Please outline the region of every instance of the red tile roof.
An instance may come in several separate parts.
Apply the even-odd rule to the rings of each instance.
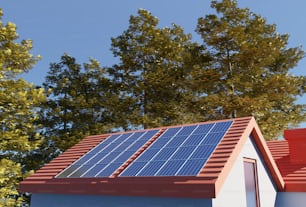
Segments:
[[[306,192],[306,163],[300,163],[292,162],[290,159],[289,145],[287,140],[279,140],[275,141],[268,141],[267,143],[270,150],[276,162],[285,183],[284,190],[284,191],[289,192]],[[306,147],[305,149],[304,147],[304,151],[303,153],[305,154]]]
[[[197,176],[181,176],[159,177],[118,177],[117,175],[124,169],[155,139],[165,130],[170,127],[161,127],[159,133],[157,134],[137,152],[111,177],[103,178],[99,177],[91,178],[55,178],[55,176],[103,140],[107,138],[110,134],[91,136],[87,137],[33,174],[20,183],[20,191],[25,192],[38,193],[91,194],[137,196],[187,197],[200,198],[215,198],[220,190],[244,144],[251,134],[257,146],[279,190],[283,188],[284,183],[280,174],[256,123],[253,117],[240,118],[232,119],[233,123],[205,165]],[[220,120],[222,121],[205,122],[210,123],[222,122],[230,120]]]

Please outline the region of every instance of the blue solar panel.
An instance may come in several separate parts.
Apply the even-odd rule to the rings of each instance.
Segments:
[[[188,136],[176,136],[176,138],[169,141],[166,145],[166,147],[178,147],[180,146],[187,140]]]
[[[185,161],[183,160],[168,160],[163,166],[155,175],[158,176],[168,176],[175,175],[177,171],[181,168]]]
[[[205,134],[209,133],[212,128],[213,126],[214,128],[214,124],[204,124],[200,125],[196,128],[192,134]]]
[[[202,146],[198,146],[194,151],[190,157],[192,159],[208,159],[212,153],[214,151],[215,147],[214,145],[200,145]]]
[[[158,172],[163,165],[164,165],[164,161],[155,161],[153,162],[149,162],[146,167],[147,168],[144,168],[142,167],[143,170],[135,173],[137,173],[137,176],[143,176],[148,174],[149,173],[154,173]]]
[[[212,129],[211,131],[212,133],[217,132],[226,132],[230,126],[231,124],[231,122],[218,122],[220,123],[216,123],[216,124]]]
[[[95,165],[88,170],[87,169],[86,173],[83,173],[87,176],[85,177],[94,177],[102,170],[100,169],[104,169],[107,165],[108,164],[97,164]],[[81,177],[80,175],[79,177]]]
[[[183,175],[187,176],[192,175],[197,175],[198,173],[202,168],[208,159],[192,159],[188,160],[184,163],[184,167],[183,167],[176,173],[179,175]]]
[[[171,128],[167,129],[160,137],[122,172],[119,176],[123,177],[130,176],[172,176],[176,175],[180,176],[197,175],[203,167],[231,125],[231,120],[226,122],[222,122],[207,124],[203,124],[179,127]]]
[[[160,130],[148,130],[139,132],[129,133],[116,134],[112,135],[103,141],[90,151],[68,167],[57,176],[57,178],[68,178],[91,177],[106,177],[110,176],[137,151],[150,139]]]
[[[150,160],[168,160],[169,156],[170,158],[172,154],[173,155],[177,149],[178,148],[165,148],[167,147],[163,148]]]
[[[177,133],[181,128],[182,127],[177,127],[175,128],[171,128],[167,129],[167,130],[163,135],[163,137],[171,137],[177,134]]]
[[[184,160],[189,159],[190,155],[195,151],[196,147],[197,146],[188,146],[184,147],[179,147],[175,153],[171,158],[171,159],[178,160]]]
[[[185,141],[184,145],[187,146],[197,146],[201,143],[203,143],[203,139],[205,138],[206,134],[198,134],[194,135],[190,135],[190,138]]]
[[[137,161],[144,162],[150,161],[157,153],[160,149],[156,148],[151,148],[153,149],[148,149],[144,152],[142,153],[141,157],[139,157]]]
[[[195,125],[191,125],[193,126],[188,126],[180,128],[181,129],[177,132],[176,136],[183,136],[181,135],[189,136],[194,130],[197,126]]]
[[[120,177],[139,176],[195,176],[199,173],[231,125],[232,121],[212,123],[169,128],[162,134],[136,159],[119,175]],[[160,130],[146,130],[146,131],[117,134],[113,134],[99,144],[75,162],[60,173],[57,177],[62,178],[102,177],[108,177],[112,175],[129,159]]]

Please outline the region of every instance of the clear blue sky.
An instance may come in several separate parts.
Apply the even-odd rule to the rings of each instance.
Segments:
[[[9,21],[14,22],[17,26],[17,31],[21,39],[32,39],[34,47],[32,53],[36,55],[40,54],[44,58],[25,76],[26,80],[40,85],[44,80],[51,62],[58,62],[62,54],[66,52],[77,59],[79,63],[87,62],[89,57],[97,59],[104,66],[111,66],[115,61],[110,50],[110,38],[120,35],[128,26],[129,15],[136,15],[138,9],[141,8],[148,10],[155,16],[159,18],[161,27],[170,26],[173,22],[183,27],[185,32],[193,34],[194,40],[201,40],[194,32],[198,18],[214,12],[210,7],[210,0],[114,0],[108,1],[102,0],[3,0],[0,5],[4,13],[3,22]],[[306,0],[238,0],[239,7],[248,7],[252,11],[267,19],[268,23],[273,23],[277,25],[277,31],[280,33],[286,33],[290,34],[289,47],[293,47],[302,45],[304,50],[306,50]],[[301,75],[306,75],[306,61],[305,57],[293,71],[294,74]],[[301,103],[306,103],[306,95],[298,100]]]

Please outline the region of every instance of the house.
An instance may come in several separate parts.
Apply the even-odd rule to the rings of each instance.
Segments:
[[[96,207],[100,206],[121,207],[222,207],[226,206],[245,207],[275,207],[283,207],[283,203],[296,198],[305,199],[299,192],[305,194],[306,167],[299,158],[301,154],[297,148],[293,150],[296,154],[293,159],[295,163],[292,168],[288,167],[292,159],[290,141],[296,134],[288,131],[291,138],[281,141],[274,141],[266,143],[253,117],[239,118],[142,130],[91,136],[87,137],[20,183],[20,192],[32,192],[31,207]],[[278,146],[282,147],[285,151],[278,150]],[[300,170],[295,174],[296,169]]]

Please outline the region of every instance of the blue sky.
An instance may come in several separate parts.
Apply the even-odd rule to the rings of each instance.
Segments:
[[[77,59],[79,63],[87,62],[90,57],[97,59],[104,66],[110,66],[116,62],[110,50],[111,37],[115,37],[121,34],[128,26],[129,15],[136,15],[138,9],[141,8],[148,10],[155,16],[159,18],[161,27],[170,26],[173,22],[183,27],[186,33],[192,33],[194,40],[201,40],[194,32],[198,18],[214,12],[210,7],[210,0],[128,0],[113,0],[109,1],[103,0],[28,0],[24,1],[16,0],[2,0],[0,6],[4,11],[3,22],[9,21],[14,22],[17,26],[17,31],[21,39],[32,39],[34,47],[32,53],[36,55],[40,54],[42,58],[28,74],[24,76],[26,80],[39,85],[43,82],[48,70],[50,62],[58,62],[61,56],[66,52]],[[272,0],[238,0],[239,7],[248,7],[252,11],[267,19],[268,23],[276,23],[278,33],[286,33],[290,34],[289,47],[294,47],[302,45],[304,50],[306,50],[306,1],[302,0],[292,0],[288,1]],[[294,74],[301,75],[306,75],[306,61],[305,57],[293,71]],[[298,100],[301,103],[306,103],[306,95]]]

